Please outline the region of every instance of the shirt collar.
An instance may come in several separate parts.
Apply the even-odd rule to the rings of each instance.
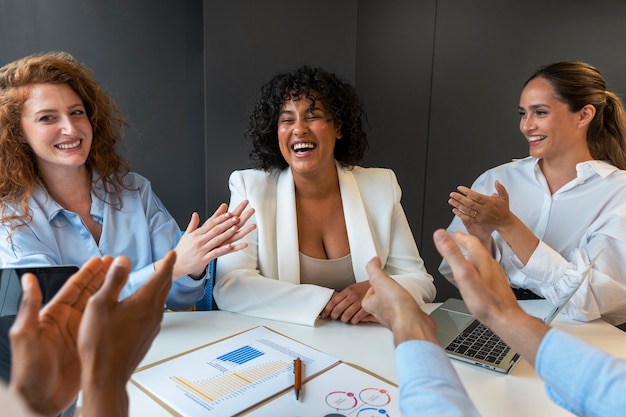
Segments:
[[[49,222],[52,222],[56,217],[56,216],[64,210],[49,194],[43,185],[38,181],[36,181],[34,189],[31,198],[35,201]]]
[[[39,206],[50,223],[60,214],[66,210],[56,202],[49,194],[41,182],[36,181],[34,189],[31,197],[37,204]],[[107,197],[102,182],[97,182],[92,188],[91,194],[92,200],[90,213],[98,222],[103,216],[104,199]],[[97,173],[93,171],[92,180],[95,180]]]
[[[582,180],[587,179],[596,174],[603,178],[607,177],[613,173],[619,170],[616,166],[607,161],[599,160],[592,160],[578,163],[576,167],[578,180]]]
[[[578,182],[583,182],[597,174],[604,179],[613,173],[620,170],[608,161],[600,160],[588,160],[590,161],[581,162],[576,165],[577,177]],[[538,164],[540,159],[529,156],[515,161],[519,163],[530,163],[535,171],[540,169]]]

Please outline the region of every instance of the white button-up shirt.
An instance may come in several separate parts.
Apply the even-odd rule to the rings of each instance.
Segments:
[[[541,241],[525,266],[497,232],[492,234],[496,249],[496,255],[504,269],[512,286],[529,289],[541,295],[555,305],[559,305],[581,280],[590,262],[598,252],[603,251],[584,283],[563,310],[570,318],[587,321],[601,317],[613,324],[626,322],[626,173],[607,162],[597,160],[579,163],[576,168],[578,176],[552,195],[536,158],[529,157],[496,167],[482,174],[472,186],[473,190],[486,195],[492,195],[495,191],[494,181],[502,183],[508,192],[510,209]],[[462,221],[456,216],[447,229],[451,232],[458,230],[466,231]],[[444,259],[438,270],[451,281],[451,270]]]

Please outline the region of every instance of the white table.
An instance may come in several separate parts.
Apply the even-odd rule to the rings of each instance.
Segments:
[[[161,331],[141,364],[143,366],[218,340],[259,325],[265,326],[344,361],[361,366],[395,383],[396,376],[391,332],[378,324],[349,325],[330,320],[320,320],[316,327],[312,327],[249,317],[222,311],[207,312],[187,312],[165,313]],[[470,396],[483,416],[568,416],[572,415],[551,402],[545,392],[544,385],[528,362],[522,360],[509,375],[502,375],[457,361],[452,361]],[[619,357],[626,358],[626,333],[600,320],[588,323],[574,322],[561,315],[553,323],[553,325],[606,351]],[[130,417],[148,416],[153,417],[172,415],[130,382],[127,387],[130,398]],[[538,303],[527,303],[525,307],[530,313]],[[438,304],[430,304],[424,307],[429,312],[433,310]]]

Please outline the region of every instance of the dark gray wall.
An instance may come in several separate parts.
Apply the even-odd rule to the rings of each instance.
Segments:
[[[261,1],[254,0],[216,1],[205,0],[205,20],[204,33],[206,57],[206,100],[208,199],[209,210],[216,208],[218,204],[229,200],[228,177],[233,170],[247,168],[250,149],[243,136],[248,118],[248,112],[255,99],[257,89],[277,72],[287,70],[303,64],[321,66],[339,74],[354,83],[357,27],[357,1],[320,0],[314,3],[285,0]]]
[[[518,129],[517,103],[522,84],[537,66],[560,59],[586,60],[602,70],[613,92],[626,94],[626,55],[622,46],[626,38],[626,3],[621,0],[473,0],[324,0],[313,3],[282,0],[187,0],[175,2],[163,0],[53,0],[0,0],[0,64],[37,51],[66,50],[91,67],[105,88],[113,94],[128,115],[130,126],[125,148],[132,169],[146,175],[182,227],[194,209],[206,216],[229,197],[227,179],[231,171],[247,167],[249,149],[243,138],[249,107],[259,86],[277,71],[305,64],[324,66],[356,84],[369,116],[370,150],[366,164],[393,168],[403,189],[403,204],[428,270],[435,275],[439,301],[457,293],[436,271],[440,259],[430,239],[435,228],[447,226],[452,217],[447,201],[448,193],[459,184],[469,185],[483,170],[528,153],[526,144]]]
[[[623,45],[626,40],[626,2],[618,0],[601,0],[590,2],[575,0],[473,0],[438,0],[434,47],[432,93],[429,130],[424,214],[420,248],[430,271],[435,272],[440,259],[430,237],[436,228],[448,225],[453,216],[447,203],[448,194],[459,184],[470,185],[482,171],[515,158],[528,155],[528,146],[518,127],[519,119],[517,108],[522,85],[538,66],[560,60],[579,60],[591,63],[603,72],[610,89],[623,96],[626,92],[626,56]],[[437,277],[439,301],[453,292],[444,279]]]
[[[421,235],[427,160],[430,98],[436,1],[395,0],[392,7],[381,7],[381,2],[376,0],[361,0],[358,9],[358,27],[356,73],[356,85],[362,98],[367,105],[369,125],[370,149],[367,160],[368,165],[393,168],[403,189],[403,207],[407,214],[415,236]]]
[[[358,6],[358,26],[356,76],[356,86],[368,110],[370,148],[366,165],[392,168],[396,174],[403,191],[402,204],[419,247],[423,228],[424,199],[427,180],[431,88],[436,16],[436,1],[396,0],[386,3],[375,0],[360,0]],[[432,272],[435,268],[425,260],[428,270]]]
[[[166,0],[95,0],[91,1],[67,0],[0,0],[0,65],[32,53],[64,50],[92,69],[97,79],[116,100],[127,116],[129,127],[126,133],[123,152],[130,164],[131,170],[141,173],[151,180],[155,189],[182,227],[186,226],[192,211],[205,212],[204,128],[203,47],[202,28],[203,22],[202,1],[188,0],[175,2]]]

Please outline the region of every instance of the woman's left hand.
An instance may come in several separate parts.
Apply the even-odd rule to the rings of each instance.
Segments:
[[[458,192],[451,192],[448,202],[453,208],[453,213],[461,219],[468,232],[478,238],[485,244],[491,241],[491,233],[498,229],[511,219],[512,214],[509,208],[509,198],[508,193],[502,184],[497,181],[495,183],[496,192],[490,196],[484,195],[474,191],[467,187],[462,186],[457,187]]]
[[[177,253],[177,258],[174,270],[173,279],[186,275],[194,277],[202,275],[206,267],[211,260],[223,255],[246,248],[247,243],[235,243],[256,228],[255,224],[243,226],[255,212],[252,208],[246,209],[249,201],[243,201],[231,212],[227,212],[228,206],[222,203],[211,217],[198,227],[200,219],[198,213],[194,212],[187,228],[175,249]]]

